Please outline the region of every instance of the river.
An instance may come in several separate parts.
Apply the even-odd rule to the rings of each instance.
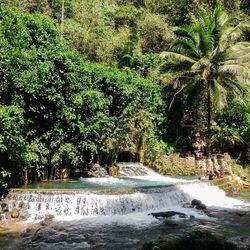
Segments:
[[[111,250],[136,249],[151,240],[155,240],[162,236],[174,237],[198,229],[208,229],[228,238],[239,236],[247,238],[250,234],[250,215],[249,210],[250,192],[245,192],[234,198],[227,197],[224,192],[217,187],[207,183],[161,176],[147,169],[147,176],[125,176],[121,179],[107,178],[95,178],[83,179],[69,184],[57,182],[52,187],[44,186],[30,186],[17,190],[12,190],[7,199],[10,210],[15,207],[25,212],[26,218],[25,222],[2,222],[0,229],[0,249],[20,250],[37,249],[94,249]],[[173,217],[156,219],[148,213],[161,211],[176,211],[186,213],[186,218]],[[210,215],[189,206],[190,202],[195,198],[201,200],[208,208]],[[49,220],[46,214],[54,215]]]

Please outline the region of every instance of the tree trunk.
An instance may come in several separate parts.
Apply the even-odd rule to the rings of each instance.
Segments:
[[[211,98],[210,85],[208,81],[207,85],[207,89],[208,87],[207,92],[207,158],[209,159],[211,156]]]
[[[64,0],[62,0],[61,15],[61,40],[63,38],[63,34],[64,22]]]
[[[24,173],[24,184],[27,185],[28,183],[28,170],[29,169],[25,168]]]

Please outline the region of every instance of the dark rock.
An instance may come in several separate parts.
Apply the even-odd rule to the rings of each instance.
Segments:
[[[15,208],[13,208],[11,212],[11,218],[14,218],[15,219],[19,217],[19,211]]]
[[[2,212],[8,212],[9,211],[8,206],[6,203],[1,203]]]
[[[201,202],[200,200],[194,199],[193,199],[191,203],[191,206],[189,206],[197,209],[200,210],[206,210],[207,209],[206,205]]]
[[[202,202],[201,201],[197,199],[193,199],[191,202],[191,207],[194,207],[202,205]]]
[[[152,215],[154,217],[159,218],[157,217],[162,217],[166,218],[171,217],[177,215],[179,215],[180,218],[186,218],[186,214],[179,212],[171,211],[167,211],[165,212],[161,212],[151,213],[147,215]]]
[[[244,216],[248,214],[245,212],[236,212],[236,215],[240,216]]]
[[[201,205],[197,205],[195,208],[199,210],[206,210],[207,208],[205,204],[199,204]]]
[[[23,208],[25,205],[26,204],[22,201],[21,201],[18,206],[19,208]]]

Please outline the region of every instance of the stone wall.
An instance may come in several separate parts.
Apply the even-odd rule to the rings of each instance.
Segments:
[[[158,168],[159,172],[165,175],[188,175],[186,176],[199,175],[202,168],[204,172],[212,170],[213,171],[221,169],[227,174],[232,174],[231,165],[231,159],[229,155],[228,154],[218,155],[212,155],[211,159],[199,158],[201,159],[195,159],[195,157],[180,157],[180,155],[176,154],[173,155],[164,157],[163,164],[159,167]]]

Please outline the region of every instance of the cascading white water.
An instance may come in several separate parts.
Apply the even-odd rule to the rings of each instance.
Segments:
[[[135,163],[119,162],[121,163],[117,163],[117,165],[119,169],[119,175],[122,176],[143,176],[148,175],[150,170],[147,168],[141,163]]]
[[[121,182],[129,180],[133,183],[137,181],[145,181],[152,182],[156,181],[160,182],[162,187],[155,187],[147,188],[118,190],[118,189],[109,190],[89,191],[79,190],[75,191],[51,190],[44,191],[34,190],[12,190],[6,198],[10,211],[15,207],[27,213],[30,220],[42,219],[47,214],[51,214],[60,219],[74,219],[86,217],[94,217],[135,214],[142,213],[146,214],[157,211],[167,211],[171,210],[180,212],[197,217],[202,217],[207,216],[201,212],[186,205],[193,199],[198,199],[208,206],[214,206],[224,208],[247,208],[248,205],[241,201],[227,197],[224,192],[217,187],[207,183],[182,180],[169,177],[162,176],[147,168],[141,164],[132,164],[132,170],[127,170],[131,165],[120,164],[120,170],[126,178],[126,180],[121,179]],[[119,183],[119,179],[111,178],[97,178],[87,179],[87,183],[91,181],[105,183],[105,181],[110,183],[114,182],[115,184]],[[133,176],[127,176],[132,173]]]
[[[80,192],[65,192],[49,191],[45,192],[19,191],[21,192],[13,191],[8,195],[9,202],[10,210],[15,207],[25,209],[29,212],[31,219],[39,218],[43,215],[47,214],[51,214],[57,217],[66,217],[68,216],[74,218],[86,216],[122,215],[132,213],[147,212],[158,211],[162,209],[168,210],[175,209],[181,209],[183,204],[190,202],[189,197],[183,192],[177,192],[176,187],[161,188],[157,188],[126,194],[111,194]]]

